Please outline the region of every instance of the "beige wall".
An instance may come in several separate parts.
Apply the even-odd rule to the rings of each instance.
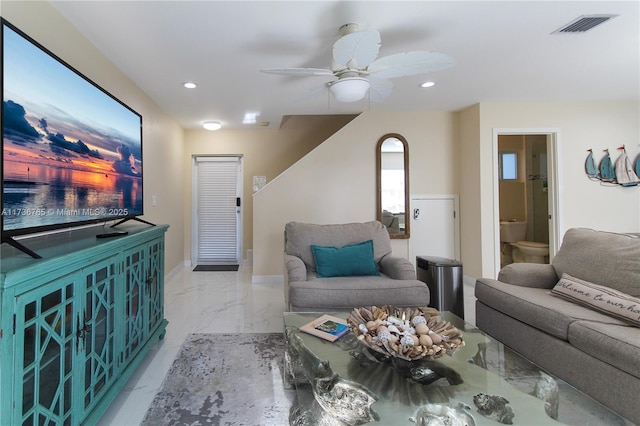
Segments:
[[[185,196],[183,208],[184,220],[184,260],[191,260],[192,230],[192,173],[193,157],[197,155],[243,155],[243,205],[242,209],[243,225],[242,257],[246,258],[247,250],[253,248],[253,176],[265,176],[269,182],[340,128],[353,119],[353,115],[330,115],[326,116],[290,116],[285,118],[280,128],[270,129],[261,128],[244,130],[222,130],[214,132],[203,130],[185,130],[185,147],[183,157],[184,181],[182,190]]]
[[[488,205],[482,198],[482,183],[479,177],[486,165],[482,160],[480,140],[480,105],[475,105],[461,111],[458,115],[460,153],[458,174],[460,181],[460,211],[461,259],[463,263],[464,274],[476,277],[482,276],[484,258],[480,254],[486,247],[486,238],[483,240],[481,207],[492,212],[493,207]]]
[[[79,71],[143,116],[144,203],[145,212],[144,219],[154,223],[170,225],[166,240],[165,273],[169,272],[183,262],[183,226],[182,193],[184,174],[182,158],[183,144],[183,132],[180,126],[168,116],[112,63],[97,50],[47,2],[11,2],[3,1],[0,12],[4,18],[50,50]],[[157,206],[151,206],[151,195],[157,196]]]
[[[455,114],[446,112],[368,113],[362,114],[279,176],[254,196],[254,276],[279,276],[283,275],[282,262],[284,225],[289,221],[298,221],[314,223],[337,223],[375,220],[375,148],[380,137],[387,133],[399,133],[405,137],[409,145],[410,165],[410,189],[412,194],[457,194],[458,186],[457,165],[458,149],[455,139]],[[394,254],[407,257],[407,240],[392,240]]]

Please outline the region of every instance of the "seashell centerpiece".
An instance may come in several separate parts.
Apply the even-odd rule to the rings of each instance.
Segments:
[[[391,306],[372,306],[368,307],[354,308],[347,319],[347,323],[362,344],[376,352],[409,361],[424,359],[430,360],[438,358],[446,354],[450,355],[464,345],[461,332],[449,322],[441,320],[441,314],[437,309],[428,307],[422,308],[402,308]]]

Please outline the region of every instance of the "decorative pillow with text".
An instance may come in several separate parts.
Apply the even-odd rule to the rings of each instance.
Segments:
[[[588,307],[640,327],[640,298],[634,297],[610,288],[592,283],[576,278],[564,273],[559,281],[552,290],[552,294],[559,296],[571,301]]]

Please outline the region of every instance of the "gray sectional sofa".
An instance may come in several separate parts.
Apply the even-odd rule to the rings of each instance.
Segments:
[[[429,290],[426,284],[416,279],[415,269],[409,259],[393,256],[389,234],[383,224],[377,221],[360,223],[336,224],[321,225],[296,222],[290,222],[285,225],[285,278],[284,287],[286,306],[291,311],[323,312],[336,311],[349,311],[355,307],[376,305],[381,306],[386,304],[407,307],[421,307],[428,306],[430,298]],[[357,246],[368,241],[372,241],[373,253],[369,254],[373,275],[363,275],[356,271],[353,275],[338,272],[338,276],[320,277],[311,246],[338,249],[353,245]],[[347,266],[354,262],[348,261]]]
[[[477,280],[475,288],[476,304],[476,323],[478,327],[558,377],[635,423],[640,424],[640,309],[640,236],[611,233],[580,228],[567,230],[562,245],[550,264],[512,263],[501,270],[497,280],[484,278]]]

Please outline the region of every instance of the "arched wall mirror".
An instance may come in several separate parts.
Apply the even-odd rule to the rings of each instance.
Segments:
[[[377,181],[376,188],[376,218],[386,226],[392,239],[407,239],[410,235],[409,200],[409,161],[408,144],[405,138],[398,134],[391,133],[381,137],[377,144],[376,151],[376,177]]]

